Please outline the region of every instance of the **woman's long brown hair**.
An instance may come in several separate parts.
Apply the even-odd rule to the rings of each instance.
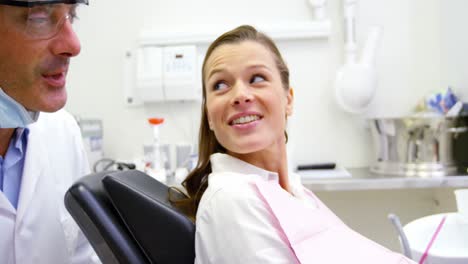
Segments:
[[[210,161],[210,156],[215,153],[226,153],[226,149],[219,143],[215,136],[213,131],[209,127],[206,109],[206,98],[205,69],[207,61],[215,49],[222,45],[229,44],[237,44],[244,41],[253,41],[262,44],[271,51],[275,58],[276,65],[279,70],[283,86],[287,91],[289,88],[289,70],[274,42],[269,37],[262,33],[257,31],[254,27],[247,25],[243,25],[225,33],[219,37],[209,46],[203,63],[202,72],[203,95],[201,109],[201,119],[198,142],[199,142],[198,161],[196,166],[181,184],[187,190],[188,198],[175,200],[169,197],[173,204],[181,209],[191,218],[195,220],[197,209],[202,196],[208,186],[208,176],[212,171]]]

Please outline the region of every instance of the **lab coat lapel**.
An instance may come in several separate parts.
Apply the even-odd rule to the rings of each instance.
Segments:
[[[10,202],[4,194],[3,192],[0,192],[0,214],[3,215],[12,216],[10,217],[15,218],[16,211],[14,207],[12,206]]]
[[[14,208],[4,194],[0,191],[0,263],[13,263],[13,255],[11,251],[12,243],[14,237],[15,231],[15,224],[16,212]]]
[[[25,161],[23,171],[23,175],[19,199],[17,215],[17,223],[21,222],[31,203],[34,198],[37,187],[38,182],[45,175],[43,175],[48,162],[47,154],[47,150],[42,142],[38,136],[39,133],[35,133],[34,127],[31,127],[30,132],[28,138],[28,144],[26,152]]]

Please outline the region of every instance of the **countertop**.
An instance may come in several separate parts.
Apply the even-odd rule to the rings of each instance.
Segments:
[[[343,191],[366,190],[383,190],[400,189],[423,188],[443,188],[447,187],[452,188],[464,188],[468,187],[468,175],[460,175],[437,177],[428,178],[414,177],[407,177],[376,174],[369,171],[369,168],[354,168],[346,170],[351,174],[351,177],[337,177],[329,178],[323,177],[317,178],[305,177],[302,171],[297,172],[302,178],[302,183],[309,189],[315,191]]]

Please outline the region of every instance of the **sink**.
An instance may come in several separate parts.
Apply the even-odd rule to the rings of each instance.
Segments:
[[[468,263],[468,216],[458,213],[446,213],[427,216],[413,221],[404,226],[403,230],[407,238],[412,255],[412,259],[419,262],[444,217],[446,217],[444,222],[438,234],[434,240],[424,264],[464,264]]]

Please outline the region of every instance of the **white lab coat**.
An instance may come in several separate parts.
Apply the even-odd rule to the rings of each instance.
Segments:
[[[64,194],[75,180],[89,173],[89,167],[82,143],[80,131],[73,117],[63,110],[53,113],[41,113],[38,121],[29,126],[30,131],[28,141],[18,205],[17,210],[11,205],[4,194],[0,191],[0,264],[37,264],[94,263],[98,260],[93,250],[64,206]]]

